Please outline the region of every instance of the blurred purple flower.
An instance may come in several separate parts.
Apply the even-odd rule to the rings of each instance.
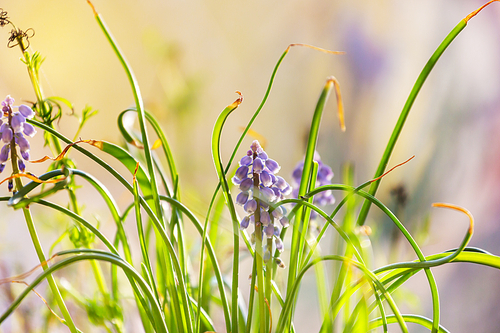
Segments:
[[[334,174],[331,168],[327,165],[322,162],[319,154],[316,151],[314,155],[314,159],[318,164],[318,170],[316,182],[316,187],[327,185],[331,184],[331,179],[333,178]],[[314,198],[313,203],[319,206],[323,206],[335,203],[335,199],[331,190],[323,191],[317,194]],[[302,178],[303,168],[304,162],[299,162],[296,166],[292,174],[293,184],[295,188],[292,193],[293,197],[298,197],[298,189]],[[317,213],[313,210],[311,213],[311,219],[317,218]]]

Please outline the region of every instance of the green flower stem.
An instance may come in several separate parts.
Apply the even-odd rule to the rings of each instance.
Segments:
[[[220,146],[222,130],[227,117],[241,104],[243,98],[240,93],[240,97],[234,102],[223,110],[217,119],[213,129],[211,144],[212,148],[212,157],[217,174],[219,178],[219,182],[222,186],[224,197],[230,213],[233,227],[233,266],[231,290],[231,316],[232,314],[231,327],[232,333],[237,333],[239,328],[238,321],[238,306],[239,262],[239,244],[240,224],[237,218],[233,200],[230,191],[221,157]]]
[[[265,282],[265,297],[267,300],[269,307],[270,308],[271,308],[272,302],[271,303],[272,297],[272,281],[274,261],[272,255],[272,253],[266,263]],[[273,238],[271,237],[272,238],[267,238],[267,250],[271,252],[273,247]],[[273,313],[269,313],[266,317],[266,327],[269,327],[271,323],[272,319],[270,319],[271,314]],[[267,315],[268,311],[266,311]]]
[[[24,60],[27,66],[29,76],[37,99],[37,103],[40,109],[41,115],[47,115],[50,110],[47,107],[47,103],[45,100],[42,88],[39,82],[37,65],[32,60],[29,53],[25,49],[24,45],[20,42],[19,44],[23,52]],[[106,307],[111,308],[111,305],[109,301],[109,292],[101,269],[98,263],[94,261],[91,261],[91,265],[97,284],[99,290],[103,296]],[[74,189],[74,180],[71,178],[71,185],[67,187],[73,211],[80,216],[80,211],[76,196]],[[51,135],[50,137],[51,149],[55,155],[59,155],[63,150],[59,140],[55,137]],[[115,323],[114,326],[118,332],[121,332],[120,325]],[[85,246],[91,248],[92,244],[86,242]],[[47,125],[54,129],[55,129],[52,122]]]
[[[44,271],[49,268],[39,239],[37,233],[29,208],[25,207],[22,209],[30,235],[38,257]],[[55,280],[52,275],[48,274],[46,278],[55,299],[62,313],[66,324],[72,333],[77,333],[78,331],[65,304],[61,294],[58,288]],[[19,171],[17,163],[16,146],[14,137],[11,142],[11,158],[13,173],[18,175]],[[16,188],[17,189],[24,187],[20,178],[15,178]]]
[[[466,26],[467,21],[464,19],[451,31],[438,47],[426,64],[417,79],[403,108],[379,164],[376,172],[374,178],[381,176],[385,171],[391,155],[408,116],[412,106],[417,96],[425,81],[440,57],[451,43]],[[365,200],[362,207],[357,222],[359,226],[364,224],[372,202]],[[380,184],[380,180],[371,183],[368,193],[374,196]]]
[[[259,315],[260,333],[266,333],[266,320],[265,297],[265,292],[263,270],[263,260],[262,237],[262,226],[260,222],[260,206],[258,203],[256,212],[254,213],[255,221],[255,225],[256,249],[254,255],[256,266],[257,281],[258,291],[257,289],[259,302],[258,303]],[[255,287],[251,286],[253,288]]]
[[[268,319],[265,302],[266,292],[264,284],[264,278],[263,271],[264,273],[263,252],[263,246],[262,227],[260,210],[261,206],[259,199],[260,195],[259,186],[260,181],[259,174],[253,172],[253,195],[257,205],[254,215],[255,227],[256,249],[254,255],[257,277],[259,305],[259,316],[260,332],[265,333]],[[255,160],[256,154],[255,152],[253,157]],[[254,289],[254,286],[250,287]]]

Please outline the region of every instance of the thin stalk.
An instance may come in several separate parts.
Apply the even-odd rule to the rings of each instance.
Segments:
[[[464,19],[450,32],[438,47],[426,64],[417,79],[403,108],[380,161],[374,178],[381,176],[384,172],[386,168],[397,141],[415,100],[425,81],[440,57],[451,43],[466,26],[467,21]],[[359,226],[364,224],[372,202],[365,200],[362,207],[357,222]],[[368,191],[369,194],[374,196],[380,184],[380,179],[372,183]]]
[[[254,186],[253,191],[254,199],[257,203],[257,207],[254,213],[256,246],[254,257],[256,268],[259,304],[259,315],[260,333],[265,333],[266,329],[267,315],[265,301],[265,296],[263,258],[263,243],[262,232],[263,234],[260,211],[261,207],[259,196],[259,174],[253,173]],[[254,153],[254,160],[256,156],[256,153]]]
[[[40,241],[38,237],[34,222],[29,208],[23,207],[23,212],[30,235],[33,244],[39,260],[44,271],[49,269]],[[77,333],[78,331],[66,306],[55,280],[51,274],[48,274],[46,278],[55,299],[62,313],[66,324],[72,333]],[[13,173],[15,174],[19,173],[18,165],[17,162],[16,147],[15,139],[13,138],[10,144],[11,146],[11,158]],[[15,178],[16,188],[19,189],[23,187],[22,180],[19,178]]]

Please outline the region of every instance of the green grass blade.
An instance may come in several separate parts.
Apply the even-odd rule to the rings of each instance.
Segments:
[[[441,43],[426,64],[417,79],[404,106],[380,161],[374,178],[381,176],[384,172],[386,168],[393,150],[415,100],[425,81],[435,65],[441,56],[447,48],[458,35],[466,26],[466,21],[462,20],[458,24],[446,37]],[[362,226],[365,222],[371,204],[370,201],[365,201],[358,217],[358,224]],[[374,196],[380,183],[380,180],[372,183],[368,192]]]
[[[236,213],[225,174],[220,152],[220,143],[223,126],[229,115],[232,112],[241,104],[242,100],[242,95],[233,103],[223,110],[217,119],[213,129],[212,138],[212,155],[217,174],[221,185],[225,200],[230,212],[232,221],[234,237],[233,238],[233,247],[234,251],[233,258],[233,270],[231,291],[232,295],[231,311],[232,317],[231,322],[232,333],[238,332],[238,287],[239,265],[239,230],[240,226],[237,218]]]

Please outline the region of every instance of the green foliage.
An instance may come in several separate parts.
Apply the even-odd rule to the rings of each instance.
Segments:
[[[240,228],[240,219],[231,193],[232,185],[228,180],[234,173],[236,153],[267,100],[279,67],[293,44],[284,51],[274,69],[262,102],[252,116],[225,164],[221,153],[224,125],[243,100],[241,95],[221,112],[214,124],[211,141],[212,158],[218,182],[203,221],[181,200],[179,175],[167,137],[154,115],[146,110],[133,72],[100,15],[92,7],[98,24],[126,73],[136,105],[118,115],[118,127],[127,145],[123,147],[113,143],[96,140],[77,140],[81,130],[97,112],[87,105],[77,117],[71,102],[61,97],[44,97],[38,76],[43,59],[37,51],[31,55],[22,47],[24,59],[38,101],[33,104],[37,117],[27,122],[43,130],[45,142],[57,157],[46,173],[38,177],[12,170],[19,190],[11,196],[0,199],[14,209],[22,209],[43,270],[22,292],[1,315],[0,324],[6,320],[36,286],[46,279],[70,332],[79,332],[64,302],[75,302],[86,314],[91,326],[100,326],[110,332],[125,331],[126,302],[134,302],[145,332],[204,332],[217,330],[231,332],[295,332],[295,311],[301,299],[300,290],[307,273],[315,275],[322,326],[320,332],[365,332],[373,330],[388,332],[390,323],[397,325],[401,331],[408,332],[408,323],[417,324],[434,332],[448,332],[441,324],[440,299],[433,271],[435,267],[460,261],[500,269],[500,257],[469,246],[474,226],[473,218],[465,209],[449,204],[434,205],[464,212],[470,220],[463,239],[456,249],[426,257],[417,241],[393,212],[375,196],[380,179],[385,176],[388,162],[418,92],[441,55],[464,28],[471,16],[460,22],[444,40],[422,70],[403,109],[375,174],[376,179],[354,186],[354,169],[350,166],[345,167],[344,184],[317,185],[318,163],[314,159],[323,111],[332,89],[336,89],[339,102],[338,81],[328,78],[319,98],[311,121],[298,197],[269,204],[269,213],[279,212],[284,205],[294,205],[287,214],[292,227],[281,230],[281,239],[290,239],[289,259],[280,259],[277,248],[272,258],[264,258],[262,247],[262,226],[257,216],[253,238]],[[379,209],[405,239],[414,253],[415,261],[393,263],[377,268],[372,257],[370,228],[364,225],[368,209],[372,205]],[[45,258],[29,209],[36,205],[62,214],[75,224],[55,242],[60,245],[66,236],[74,248],[59,251],[51,258]],[[432,299],[432,319],[415,314],[402,314],[399,305],[398,290],[421,270],[425,274]],[[117,226],[111,238],[85,218],[78,200],[79,188],[88,184],[97,192],[95,200],[103,200]],[[69,281],[63,298],[52,274],[57,271],[72,272],[79,261],[90,264],[92,272],[85,272],[95,280],[95,297],[88,297],[72,285],[78,281]],[[54,122],[64,116],[63,108],[69,108],[79,121],[73,141],[55,129]],[[120,213],[114,194],[98,179],[113,177],[130,197],[129,207]],[[104,175],[95,176],[78,168],[69,155],[69,147],[82,153],[102,169]],[[314,197],[325,191],[335,191],[343,196],[331,214],[314,204]],[[249,286],[240,275],[242,258],[248,252],[253,259]],[[96,148],[129,170],[124,176],[90,150]],[[219,227],[224,222],[225,212],[229,214],[233,239],[221,236]],[[139,131],[126,127],[123,118],[126,112],[138,117]],[[62,205],[49,201],[56,193],[68,195],[68,204]],[[330,250],[323,240],[329,229],[338,239]],[[312,213],[321,217],[325,224],[313,231]],[[123,225],[135,217],[137,235]],[[286,281],[277,272],[286,260],[288,277]],[[222,243],[231,243],[230,257],[218,249]],[[186,240],[184,232],[194,230],[200,238]],[[158,139],[152,143],[148,133],[148,123]],[[241,296],[242,288],[249,288],[249,302]],[[132,248],[131,236],[139,239],[139,249]],[[163,155],[157,157],[152,150],[161,146]],[[32,181],[23,185],[20,177],[28,177]],[[101,270],[111,266],[110,278]],[[2,283],[16,282],[16,278],[4,279]],[[132,256],[132,251],[140,252],[139,260]],[[76,179],[86,181],[84,185],[77,185]],[[164,188],[164,193],[157,182],[158,176]],[[161,166],[166,159],[167,171]]]

